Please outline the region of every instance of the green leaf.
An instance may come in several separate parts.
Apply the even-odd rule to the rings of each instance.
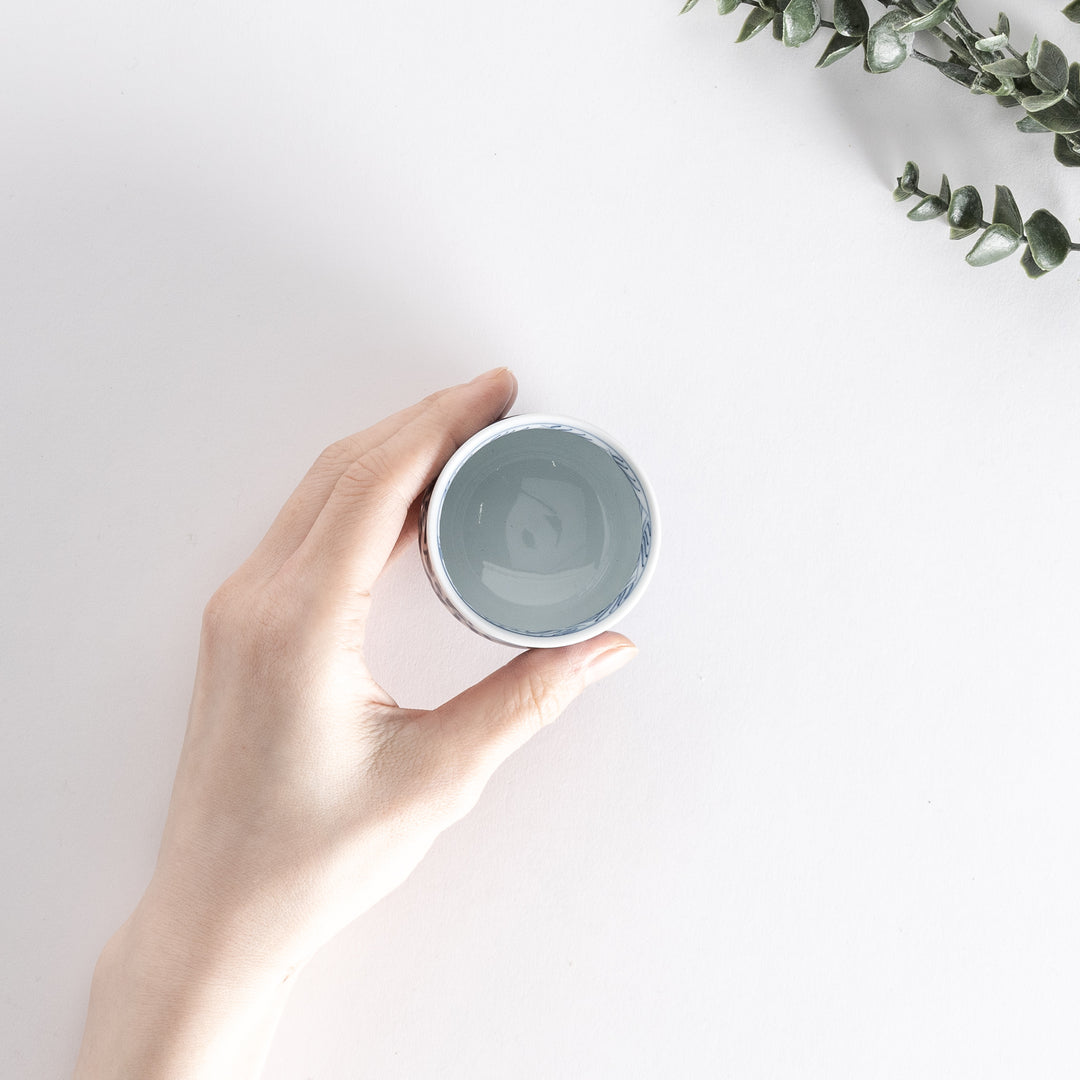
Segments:
[[[829,66],[851,52],[861,44],[861,39],[846,37],[839,33],[833,33],[822,55],[815,66],[820,69]]]
[[[905,166],[902,175],[898,180],[898,185],[910,193],[914,193],[917,189],[920,176],[919,168],[915,162],[908,161]]]
[[[717,0],[718,6],[718,11],[720,15],[726,15],[735,11],[741,4],[741,0]]]
[[[948,202],[937,196],[927,195],[906,215],[912,221],[924,221],[939,217],[948,211]]]
[[[1022,235],[1024,230],[1023,220],[1011,190],[1006,186],[997,184],[995,201],[992,219],[994,224],[1002,224],[1007,226],[1018,235]]]
[[[747,16],[736,39],[736,43],[742,43],[753,37],[772,21],[773,14],[760,8],[754,7]]]
[[[978,191],[974,186],[966,185],[954,191],[948,206],[947,219],[951,229],[950,235],[954,240],[968,235],[980,227],[982,220],[983,204]]]
[[[1021,264],[1029,278],[1036,279],[1044,275],[1047,271],[1043,270],[1034,260],[1030,247],[1026,247],[1023,255],[1021,258]]]
[[[1066,91],[1064,88],[1059,90],[1023,97],[1020,102],[1028,113],[1034,113],[1044,111],[1057,104],[1065,97]]]
[[[950,184],[947,175],[943,174],[939,192],[939,198],[947,204],[951,201],[951,193]]]
[[[1075,23],[1080,23],[1080,0],[1072,0],[1062,11],[1066,18]]]
[[[1080,132],[1080,109],[1069,98],[1065,98],[1037,112],[1037,120],[1045,129],[1065,134],[1070,134]],[[1036,119],[1033,115],[1028,119]]]
[[[870,24],[868,12],[862,0],[835,0],[833,16],[833,20],[836,31],[845,37],[862,39],[866,36]]]
[[[949,17],[956,6],[957,0],[943,0],[927,14],[913,18],[905,17],[903,22],[899,23],[897,28],[899,33],[927,31],[934,28],[942,23]]]
[[[866,40],[866,69],[872,73],[883,73],[897,69],[908,58],[914,39],[914,33],[910,31],[902,31],[898,28],[909,21],[907,15],[897,9],[888,12],[869,28]]]
[[[1054,143],[1054,156],[1058,162],[1068,167],[1080,167],[1080,154],[1073,148],[1064,135],[1056,133]]]
[[[1017,129],[1023,133],[1028,134],[1038,134],[1049,133],[1051,129],[1046,126],[1038,119],[1031,115],[1026,115],[1016,123]]]
[[[975,49],[986,52],[999,51],[1003,50],[1008,43],[1008,34],[1000,33],[993,36],[980,39],[975,42]]]
[[[1008,18],[1002,11],[999,15],[993,31],[998,34],[1003,34],[1008,37],[1010,30],[1010,23]]]
[[[983,71],[998,77],[1016,78],[1025,77],[1029,72],[1026,64],[1023,60],[1009,57],[984,65]]]
[[[1021,237],[1006,224],[992,224],[982,235],[966,257],[968,264],[975,267],[986,266],[1006,258],[1015,252],[1021,244]]]
[[[783,13],[783,41],[787,47],[798,47],[813,37],[821,24],[821,15],[818,0],[791,0]]]
[[[684,6],[680,12],[680,14],[685,14],[693,8],[699,0],[687,0]]]
[[[1027,64],[1033,81],[1039,89],[1047,93],[1060,91],[1064,92],[1068,85],[1069,73],[1069,62],[1061,49],[1050,41],[1041,41],[1037,38],[1027,58]]]
[[[1055,217],[1044,209],[1037,210],[1024,224],[1030,251],[1035,262],[1042,270],[1047,271],[1054,269],[1064,261],[1070,251],[1071,239],[1065,226]]]

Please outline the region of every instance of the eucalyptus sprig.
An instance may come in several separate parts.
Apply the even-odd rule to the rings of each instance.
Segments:
[[[822,18],[820,0],[717,0],[720,15],[731,14],[743,5],[751,8],[735,41],[745,42],[771,24],[774,37],[790,47],[799,47],[813,38],[823,27],[833,32],[816,66],[824,68],[862,47],[865,71],[880,75],[897,69],[911,57],[927,64],[975,94],[993,96],[1004,108],[1022,107],[1025,114],[1016,125],[1025,134],[1055,134],[1054,155],[1067,167],[1080,167],[1080,63],[1070,63],[1060,47],[1036,36],[1030,48],[1022,54],[1011,45],[1009,18],[1001,12],[993,29],[985,35],[974,30],[954,0],[943,0],[933,6],[928,0],[877,0],[889,10],[872,23],[863,0],[835,0],[832,23]],[[920,33],[935,37],[949,49],[945,61],[917,50],[913,44]],[[699,0],[687,0],[681,13],[690,11]],[[1071,3],[1065,12],[1075,9],[1080,20],[1080,3]]]
[[[1070,63],[1061,47],[1037,36],[1023,54],[1011,44],[1009,18],[1002,12],[989,33],[975,31],[954,0],[876,0],[888,10],[873,22],[863,0],[834,0],[831,22],[822,17],[820,0],[716,0],[720,16],[731,14],[745,5],[749,9],[735,42],[744,42],[771,26],[773,37],[790,47],[801,47],[824,29],[833,31],[816,66],[824,68],[861,49],[866,72],[880,75],[897,69],[910,58],[919,60],[975,94],[993,97],[1002,107],[1023,109],[1016,128],[1024,134],[1052,134],[1055,160],[1067,167],[1080,167],[1080,63]],[[908,215],[918,221],[953,213],[968,225],[952,225],[952,235],[968,235],[981,227],[987,231],[967,258],[972,265],[987,265],[1028,244],[1021,262],[1031,276],[1039,276],[1063,261],[1061,237],[1064,233],[1065,252],[1076,249],[1060,221],[1042,209],[1026,222],[982,222],[980,200],[976,222],[972,215],[974,187],[958,189],[959,203],[945,188],[936,196],[898,185],[898,198],[919,194],[923,201]],[[940,59],[914,47],[919,35],[933,37],[947,49],[947,59]],[[1080,22],[1080,0],[1071,0],[1063,12],[1071,21]],[[681,13],[689,12],[699,0],[686,0]]]
[[[983,201],[976,187],[968,185],[952,190],[947,176],[943,174],[938,195],[923,191],[919,186],[919,169],[916,163],[909,161],[897,183],[893,198],[900,202],[917,195],[921,199],[908,213],[908,218],[916,222],[944,218],[950,227],[950,239],[961,239],[983,230],[966,257],[967,264],[976,267],[987,266],[1006,258],[1026,244],[1021,263],[1029,277],[1036,278],[1061,265],[1071,251],[1080,250],[1080,244],[1073,242],[1066,227],[1061,221],[1044,209],[1036,210],[1025,222],[1009,187],[997,184],[992,219],[989,223],[983,217]]]

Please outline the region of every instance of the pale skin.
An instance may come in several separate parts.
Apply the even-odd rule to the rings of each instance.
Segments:
[[[563,648],[529,650],[433,711],[400,707],[364,666],[364,635],[373,585],[393,555],[415,544],[417,499],[458,445],[511,408],[518,388],[512,373],[502,368],[445,390],[330,446],[318,457],[251,556],[221,585],[206,605],[188,724],[156,867],[133,913],[105,946],[94,972],[76,1080],[251,1079],[259,1075],[295,977],[318,949],[406,878],[442,831],[469,812],[498,765],[561,712],[590,683],[622,666],[637,650],[624,636],[612,632]]]

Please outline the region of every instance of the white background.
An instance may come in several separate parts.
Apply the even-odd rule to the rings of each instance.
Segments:
[[[734,47],[740,16],[719,18],[709,0],[681,19],[676,2],[403,4],[203,2],[82,4],[41,0],[8,6],[0,39],[2,432],[2,1042],[6,1076],[64,1076],[74,1063],[94,958],[138,898],[152,868],[186,718],[202,608],[213,589],[245,558],[320,448],[439,387],[504,362],[520,377],[519,408],[588,418],[623,441],[647,468],[665,516],[665,552],[648,594],[621,627],[642,650],[630,668],[590,691],[497,773],[476,811],[445,834],[407,882],[328,946],[301,976],[272,1052],[268,1078],[749,1078],[1075,1077],[1080,1071],[1078,711],[1080,255],[1041,281],[1028,281],[1016,260],[973,271],[941,222],[909,223],[889,192],[907,157],[959,184],[1010,183],[1025,215],[1046,205],[1079,236],[1080,176],[1053,163],[1048,143],[1011,130],[1016,116],[913,63],[888,77],[864,74],[858,55],[816,72],[825,35],[796,52],[763,35]],[[513,654],[468,633],[438,605],[412,554],[379,587],[372,667],[403,704],[435,705]],[[1035,29],[1080,56],[1080,30],[1057,14],[1062,0],[1025,0],[1009,10],[1021,49]],[[964,0],[969,18],[988,28],[999,3]]]

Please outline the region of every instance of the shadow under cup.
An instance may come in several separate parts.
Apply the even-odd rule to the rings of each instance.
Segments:
[[[642,588],[655,551],[655,506],[646,481],[606,436],[568,421],[554,422],[520,416],[507,418],[478,433],[450,461],[434,487],[421,536],[429,548],[425,562],[433,584],[453,611],[479,633],[514,644],[563,644],[599,633],[627,610]],[[441,564],[441,573],[434,573],[429,561]]]

